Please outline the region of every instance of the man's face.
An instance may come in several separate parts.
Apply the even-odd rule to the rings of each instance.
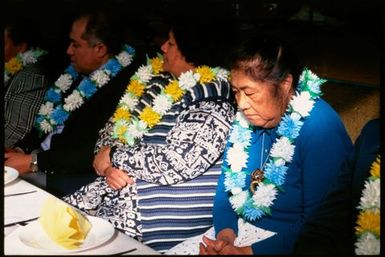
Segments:
[[[71,31],[69,35],[71,42],[67,49],[67,53],[71,59],[71,63],[78,72],[84,74],[88,74],[99,68],[101,66],[100,57],[98,52],[97,47],[88,45],[90,44],[87,41],[81,38],[86,28],[87,23],[86,19],[82,18],[82,19],[77,20],[73,23]]]

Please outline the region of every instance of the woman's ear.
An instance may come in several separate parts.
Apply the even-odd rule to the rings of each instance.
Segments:
[[[293,84],[293,78],[291,74],[289,74],[284,80],[281,84],[282,89],[285,94],[286,94],[290,93],[293,88],[292,82]]]

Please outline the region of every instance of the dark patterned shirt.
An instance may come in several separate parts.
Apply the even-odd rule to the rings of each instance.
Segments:
[[[36,113],[38,112],[43,100],[46,88],[48,84],[48,80],[47,78],[37,64],[30,64],[25,67],[13,77],[5,84],[6,89],[4,97],[4,142],[5,147],[11,147],[25,136],[31,129],[33,125]]]

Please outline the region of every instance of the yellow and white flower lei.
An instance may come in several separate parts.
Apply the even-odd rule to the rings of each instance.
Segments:
[[[37,62],[39,58],[47,53],[46,51],[39,48],[34,48],[36,49],[31,49],[26,51],[22,53],[18,53],[15,57],[11,58],[8,62],[5,63],[4,68],[4,83],[8,82],[9,79],[20,71],[27,65],[32,64]]]
[[[355,228],[356,232],[357,240],[355,244],[355,253],[358,255],[379,255],[380,253],[380,181],[380,155],[378,155],[376,160],[372,164],[370,172],[370,177],[366,180],[358,208],[361,210],[358,216],[357,221],[357,227]]]
[[[203,84],[208,83],[216,79],[220,79],[227,80],[229,75],[228,71],[220,67],[212,68],[205,66],[199,66],[194,71],[190,70],[181,74],[178,79],[171,80],[161,91],[159,95],[155,96],[152,106],[147,106],[139,113],[139,117],[132,117],[132,112],[138,103],[148,86],[148,82],[155,76],[163,71],[163,58],[159,53],[158,56],[151,59],[147,58],[147,65],[141,66],[135,74],[131,78],[125,93],[119,102],[118,106],[113,116],[113,126],[112,137],[119,139],[122,143],[134,146],[147,131],[159,123],[163,115],[171,108],[173,104],[181,100],[184,94],[198,83]]]

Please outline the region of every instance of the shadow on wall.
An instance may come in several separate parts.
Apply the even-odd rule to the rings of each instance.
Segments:
[[[353,142],[355,141],[364,125],[370,120],[380,116],[380,88],[359,86],[355,85],[330,82],[326,82],[322,87],[324,93],[323,97],[339,114]]]

